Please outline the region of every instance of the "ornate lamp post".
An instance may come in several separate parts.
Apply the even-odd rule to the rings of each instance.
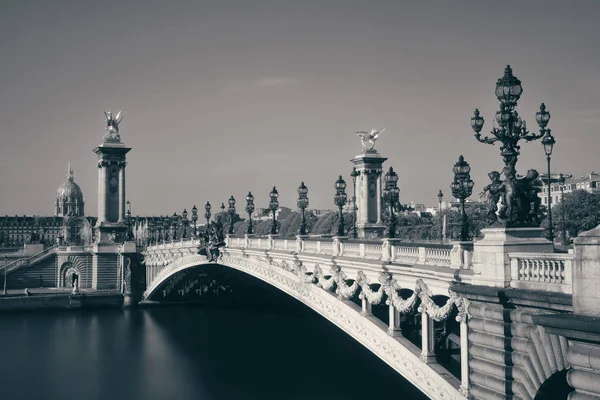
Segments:
[[[188,219],[187,220],[188,213],[186,209],[184,209],[182,213],[182,219],[181,224],[183,229],[182,234],[182,239],[188,238],[187,237]]]
[[[444,239],[443,236],[443,227],[442,210],[442,206],[443,194],[441,190],[440,189],[437,196],[438,198],[439,207],[440,225],[440,240],[442,243]]]
[[[228,212],[230,216],[230,221],[228,233],[231,235],[235,234],[234,233],[234,223],[235,207],[236,201],[232,194],[228,201],[229,207]]]
[[[205,212],[204,216],[206,220],[206,238],[208,238],[208,234],[210,221],[211,215],[211,204],[207,201],[205,205]]]
[[[395,208],[399,201],[399,188],[397,187],[398,175],[394,172],[392,167],[390,166],[389,170],[384,177],[385,187],[383,191],[384,202],[385,201],[389,208],[390,220],[388,234],[388,238],[395,238],[396,225]]]
[[[301,211],[301,224],[299,230],[299,235],[307,235],[305,215],[305,210],[309,204],[309,200],[307,195],[308,189],[302,181],[300,185],[297,190],[298,194],[297,206]]]
[[[334,201],[335,205],[339,207],[339,219],[337,236],[345,236],[345,230],[343,216],[343,207],[347,202],[347,196],[345,192],[346,184],[341,175],[340,175],[338,179],[335,184],[336,193],[334,197]]]
[[[222,221],[223,222],[224,222],[225,214],[225,206],[223,202],[220,207],[221,210],[220,217]]]
[[[126,240],[128,241],[133,239],[132,225],[131,214],[131,205],[130,201],[126,201],[127,206],[126,219],[127,229]]]
[[[177,225],[178,227],[177,221],[178,217],[176,213],[174,213],[171,220],[171,226],[173,231],[172,236],[172,240],[177,240]]]
[[[270,193],[270,200],[269,207],[272,213],[273,217],[272,225],[271,230],[271,235],[276,235],[277,233],[277,229],[276,212],[279,208],[278,197],[278,192],[275,186],[274,186],[272,191]]]
[[[192,209],[192,220],[194,228],[193,233],[193,237],[196,238],[197,238],[197,223],[198,217],[197,212],[198,210],[196,206],[194,205]]]
[[[551,184],[551,156],[555,140],[551,133],[551,129],[546,129],[542,142],[546,156],[547,160],[547,169],[548,173],[547,178],[547,186],[548,208],[549,230],[550,241],[554,242],[554,234],[552,220],[552,213],[551,211],[552,207]],[[536,118],[543,112],[549,115],[545,110],[545,107],[541,107],[541,111],[537,113]]]
[[[356,195],[356,181],[357,177],[361,174],[357,171],[355,167],[354,166],[351,175],[353,183],[353,194],[352,198],[353,206],[353,238],[357,240],[357,216]]]
[[[471,168],[461,155],[458,161],[453,167],[454,177],[454,181],[451,185],[452,195],[459,200],[461,204],[461,232],[460,241],[469,241],[469,232],[466,213],[465,210],[465,199],[469,197],[472,193],[472,189],[474,184],[470,177],[470,172]]]
[[[560,185],[562,212],[561,211],[562,216],[562,242],[563,246],[567,246],[566,237],[565,215],[564,194],[564,188],[566,179],[565,178],[562,173],[559,176],[559,185]]]
[[[247,202],[245,211],[248,215],[248,219],[247,234],[249,235],[253,233],[252,218],[252,213],[253,213],[255,209],[254,200],[254,196],[253,196],[250,191],[246,197],[246,202]]]
[[[494,126],[491,131],[492,137],[480,137],[484,122],[477,108],[470,122],[477,141],[491,145],[499,141],[503,145],[499,148],[505,165],[502,172],[504,176],[504,181],[500,181],[500,173],[494,171],[488,174],[492,180],[492,184],[488,185],[484,190],[489,191],[489,205],[488,218],[494,223],[498,218],[506,222],[506,226],[538,226],[537,209],[539,205],[539,199],[532,187],[532,181],[536,179],[538,175],[537,171],[531,170],[526,178],[518,180],[515,166],[520,152],[519,141],[523,139],[527,141],[532,141],[542,138],[546,132],[545,128],[550,118],[542,102],[540,110],[536,115],[536,119],[540,128],[539,133],[529,132],[526,127],[526,122],[520,118],[516,110],[517,103],[523,91],[520,80],[513,75],[510,66],[506,66],[504,76],[497,81],[495,92],[496,96],[500,103],[500,107],[495,116]],[[504,197],[502,207],[496,217],[496,204],[503,191]],[[502,186],[506,190],[499,190]],[[532,202],[534,206],[532,210],[531,206]]]

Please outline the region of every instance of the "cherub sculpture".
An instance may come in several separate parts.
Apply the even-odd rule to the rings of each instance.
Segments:
[[[378,136],[388,128],[386,127],[380,130],[373,129],[369,132],[363,131],[356,132],[361,139],[363,148],[364,151],[373,150],[376,140],[380,137]]]
[[[484,187],[482,192],[480,193],[480,197],[484,200],[488,207],[488,211],[486,216],[489,222],[493,222],[497,220],[498,203],[502,194],[503,190],[503,184],[500,178],[500,173],[497,171],[493,171],[487,174],[491,181],[491,183]]]
[[[105,111],[106,120],[106,124],[105,128],[106,132],[104,139],[105,141],[110,140],[120,140],[119,129],[119,124],[123,118],[122,112],[125,110],[120,110],[114,119],[110,111]]]

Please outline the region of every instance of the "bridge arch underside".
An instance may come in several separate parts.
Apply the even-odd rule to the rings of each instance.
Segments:
[[[208,263],[203,256],[194,255],[181,258],[164,268],[148,288],[144,296],[145,302],[161,301],[163,297],[168,301],[170,293],[183,290],[180,294],[196,290],[209,294],[213,291],[226,291],[231,289],[225,284],[213,283],[211,279],[207,279],[203,282],[198,282],[209,275],[203,276],[202,269],[216,271],[224,266],[246,273],[274,287],[301,302],[324,317],[364,346],[395,370],[430,398],[435,399],[465,399],[459,392],[460,382],[440,365],[436,363],[428,364],[420,360],[421,350],[407,339],[403,337],[394,337],[388,334],[388,325],[373,315],[363,316],[359,305],[349,299],[340,299],[333,293],[311,283],[303,281],[294,273],[258,260],[224,255],[218,264]],[[189,286],[182,282],[187,279],[191,279]],[[195,286],[190,284],[196,280]]]

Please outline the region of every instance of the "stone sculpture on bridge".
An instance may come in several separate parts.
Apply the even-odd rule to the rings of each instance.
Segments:
[[[123,118],[122,112],[125,110],[120,110],[114,119],[110,111],[105,111],[106,121],[106,133],[104,136],[104,141],[120,141],[119,128],[119,124]]]
[[[378,136],[388,128],[386,127],[380,130],[373,129],[369,132],[363,131],[359,131],[355,133],[361,138],[363,149],[363,151],[373,150],[375,145],[376,140],[380,137]]]

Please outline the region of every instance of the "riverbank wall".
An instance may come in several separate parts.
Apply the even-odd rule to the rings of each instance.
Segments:
[[[38,294],[14,296],[4,296],[0,297],[0,312],[32,310],[81,309],[108,308],[121,308],[123,305],[123,295],[119,293],[96,293],[68,294]]]

